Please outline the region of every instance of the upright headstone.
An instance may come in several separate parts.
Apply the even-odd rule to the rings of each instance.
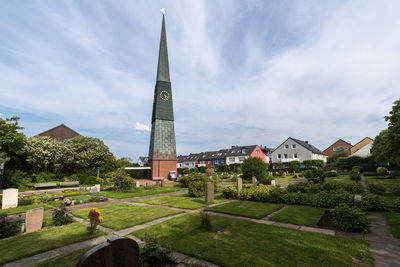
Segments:
[[[257,178],[254,176],[252,176],[252,184],[255,184],[257,182]]]
[[[18,206],[18,189],[11,188],[3,191],[2,200],[2,209],[14,208]]]
[[[146,187],[150,187],[150,182],[146,182]]]
[[[219,175],[216,175],[216,182],[219,183]]]
[[[41,208],[37,208],[35,209],[29,210],[26,212],[25,221],[26,233],[36,232],[42,228],[43,221],[44,209],[42,206]]]
[[[167,181],[163,180],[161,182],[161,187],[165,187],[166,186],[166,182]]]
[[[299,178],[299,174],[297,173],[295,173],[296,178],[298,179]]]
[[[275,180],[271,180],[271,185],[275,186],[276,184]]]
[[[140,182],[138,181],[136,181],[136,186],[137,188],[140,187]]]
[[[77,267],[89,267],[95,266],[110,267],[114,266],[125,267],[131,266],[134,267],[138,266],[139,254],[139,247],[137,243],[133,240],[129,238],[117,236],[118,237],[109,238],[106,243],[101,244],[97,246],[86,252],[82,258],[77,265]]]
[[[238,196],[239,196],[242,189],[242,178],[237,178],[237,188]]]
[[[355,195],[354,196],[354,205],[360,209],[362,208],[362,196],[357,194]]]
[[[91,187],[90,192],[91,193],[99,193],[100,191],[100,184],[96,184],[95,186]]]
[[[214,183],[212,182],[207,182],[205,186],[205,196],[206,194],[205,199],[206,203],[209,204],[213,202],[214,200]]]

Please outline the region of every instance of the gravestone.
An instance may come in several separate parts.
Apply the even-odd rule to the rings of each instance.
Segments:
[[[219,183],[219,175],[216,175],[216,182]]]
[[[242,189],[242,178],[237,178],[237,188],[238,196],[239,196]]]
[[[14,208],[18,206],[18,189],[11,188],[3,191],[2,200],[2,209]]]
[[[100,184],[96,184],[95,186],[91,187],[90,193],[99,193],[100,191]]]
[[[362,196],[357,194],[355,195],[354,196],[354,205],[360,209],[362,208]]]
[[[299,174],[297,173],[295,173],[296,178],[298,179],[299,178]]]
[[[137,188],[140,187],[140,182],[138,181],[136,181],[136,186]]]
[[[146,182],[146,187],[150,187],[150,182]]]
[[[276,186],[276,184],[275,180],[271,180],[271,185]]]
[[[79,267],[91,267],[95,266],[110,267],[115,266],[122,267],[126,267],[130,266],[134,267],[138,266],[139,256],[139,247],[137,243],[133,240],[129,238],[116,236],[118,237],[109,238],[106,242],[95,247],[85,253],[83,257],[76,266]]]
[[[206,194],[205,199],[206,203],[209,204],[213,202],[214,200],[214,183],[212,182],[207,182],[205,185],[205,196]]]
[[[25,222],[26,233],[36,232],[42,228],[43,221],[44,209],[42,206],[41,208],[38,208],[30,210],[29,209],[26,213]]]
[[[252,176],[252,184],[258,183],[257,182],[257,178],[254,176]]]
[[[166,182],[167,181],[163,180],[161,182],[161,187],[165,187],[166,186]]]

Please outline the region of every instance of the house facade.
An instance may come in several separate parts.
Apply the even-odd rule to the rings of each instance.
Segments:
[[[349,143],[341,139],[339,139],[334,143],[323,151],[328,157],[332,157],[337,150],[342,147],[346,147],[350,155],[350,151],[353,146]]]
[[[276,148],[271,154],[271,159],[273,163],[277,162],[282,163],[286,163],[295,160],[301,162],[305,160],[312,160],[316,159],[323,160],[325,163],[327,160],[327,155],[323,152],[314,146],[308,143],[308,141],[304,141],[297,139],[289,137],[289,138]]]
[[[138,162],[136,162],[140,165],[139,166],[143,167],[148,161],[148,157],[144,157],[142,156],[138,158]]]
[[[351,156],[367,157],[371,155],[371,151],[373,143],[373,139],[367,137],[363,139],[351,148]]]

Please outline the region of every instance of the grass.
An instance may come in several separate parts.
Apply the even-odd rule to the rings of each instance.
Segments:
[[[136,206],[124,203],[120,203],[118,204],[103,206],[99,208],[100,212],[104,219],[101,225],[105,227],[110,228],[114,230],[119,230],[123,229],[137,225],[143,224],[147,222],[152,221],[159,218],[181,213],[182,212],[165,208],[152,207],[140,206]],[[72,214],[78,217],[88,220],[88,213],[90,209],[82,209],[71,212]]]
[[[392,188],[395,186],[400,186],[400,179],[398,178],[391,179],[385,178],[379,178],[379,176],[366,176],[367,185],[368,184],[379,184],[385,187],[386,190],[386,194],[391,194],[392,192]]]
[[[385,207],[394,209],[395,207],[395,200],[400,199],[400,196],[383,196],[383,199],[384,197],[386,203],[385,206]]]
[[[37,208],[44,207],[45,210],[51,209],[53,207],[50,207],[43,203],[36,203],[36,202],[29,205],[19,206],[15,208],[4,209],[0,209],[0,215],[10,215],[24,213],[29,210]]]
[[[146,199],[135,201],[136,202],[151,204],[168,206],[171,207],[186,209],[198,209],[207,206],[205,202],[205,197],[194,198],[189,196],[188,194],[175,194],[177,195],[164,196]],[[227,200],[223,198],[222,199],[221,194],[215,194],[214,201],[214,203],[219,203],[224,202]]]
[[[17,260],[23,258],[70,244],[93,238],[104,234],[106,234],[98,230],[92,234],[88,233],[87,227],[77,223],[72,223],[72,224],[41,230],[37,232],[26,234],[19,234],[8,238],[0,239],[0,264],[4,264],[8,262]]]
[[[139,237],[144,237],[146,233],[152,236],[157,236],[158,241],[164,246],[169,244],[173,250],[205,259],[221,266],[372,266],[373,260],[369,251],[368,241],[352,238],[347,238],[306,232],[270,225],[260,224],[246,220],[230,219],[220,216],[210,215],[211,231],[200,225],[200,217],[198,212],[181,216],[133,233],[132,234]]]
[[[185,189],[176,185],[168,185],[168,183],[166,187],[156,186],[151,186],[147,188],[145,187],[136,188],[126,192],[110,191],[102,191],[96,194],[96,195],[105,197],[110,198],[120,199],[127,198],[143,196],[158,194],[183,190]]]
[[[55,267],[53,266],[62,267],[67,267],[74,266],[78,263],[85,253],[93,247],[90,247],[78,250],[59,256],[50,259],[45,261],[30,265],[28,266],[31,267]]]
[[[274,221],[289,223],[293,224],[309,226],[316,227],[319,220],[323,214],[326,209],[322,208],[306,206],[301,206],[293,205],[295,206],[290,206],[277,214],[269,218]]]
[[[385,212],[384,215],[388,222],[392,233],[395,238],[400,238],[400,213],[395,213]]]
[[[294,176],[288,176],[284,177],[273,177],[274,180],[275,178],[276,183],[279,183],[292,180],[296,180],[297,178]]]
[[[258,202],[244,201],[236,201],[213,207],[207,208],[207,210],[222,213],[230,214],[259,219],[264,217],[268,215],[277,210],[281,209],[285,205],[281,204],[275,204]]]

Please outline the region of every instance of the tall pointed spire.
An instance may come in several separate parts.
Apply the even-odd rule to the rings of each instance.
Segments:
[[[169,67],[168,57],[167,44],[166,36],[165,23],[165,16],[163,13],[162,24],[161,34],[160,41],[159,55],[158,62],[157,77],[157,81],[165,81],[170,82]]]

